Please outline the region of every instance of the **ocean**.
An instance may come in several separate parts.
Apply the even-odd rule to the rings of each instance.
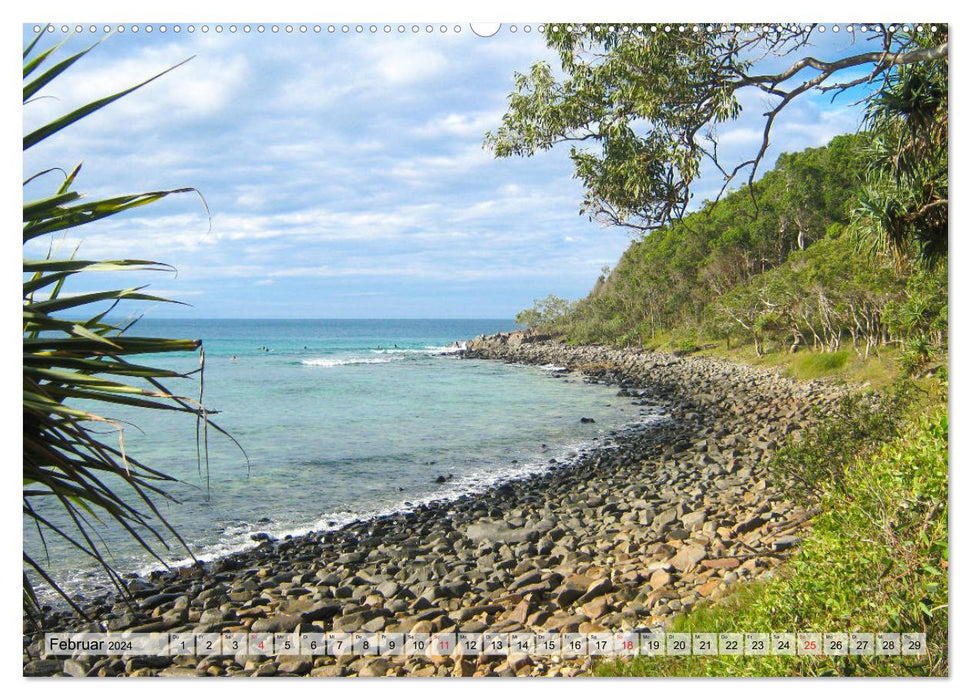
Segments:
[[[203,561],[257,545],[254,536],[280,537],[335,528],[351,521],[481,490],[497,482],[550,468],[550,460],[565,460],[629,423],[658,419],[650,407],[634,406],[613,388],[555,375],[554,369],[457,358],[454,343],[482,334],[514,329],[512,321],[499,320],[144,320],[133,329],[138,334],[202,339],[205,347],[205,406],[219,413],[212,419],[239,441],[249,461],[231,441],[209,429],[207,470],[198,468],[193,417],[147,410],[112,411],[110,417],[124,421],[124,448],[147,464],[181,480],[165,488],[179,503],[157,500],[161,511]],[[104,574],[83,555],[50,536],[47,541],[48,568],[74,593],[90,594],[103,590]],[[116,528],[97,529],[118,571],[144,574],[162,566]],[[156,364],[189,370],[198,365],[198,355],[158,356]],[[43,544],[25,519],[25,549],[44,558]],[[169,565],[190,562],[185,550],[176,545],[159,551]],[[196,398],[198,382],[179,380],[168,388]],[[44,512],[58,519],[56,508]]]

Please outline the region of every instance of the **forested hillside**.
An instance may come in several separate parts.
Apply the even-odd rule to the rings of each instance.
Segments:
[[[946,343],[946,269],[942,264],[929,269],[892,258],[890,252],[864,247],[852,227],[864,177],[864,155],[868,134],[836,136],[827,146],[780,156],[775,167],[749,189],[744,188],[632,243],[613,270],[603,274],[587,297],[571,305],[547,298],[518,318],[564,336],[569,342],[656,346],[662,339],[684,349],[708,342],[723,342],[727,345],[753,344],[757,355],[770,350],[794,352],[804,348],[833,352],[852,347],[865,356],[886,344],[906,345],[914,369],[927,363]]]

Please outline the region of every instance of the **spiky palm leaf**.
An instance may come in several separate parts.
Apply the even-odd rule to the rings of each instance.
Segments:
[[[208,426],[208,413],[198,401],[171,393],[161,382],[202,373],[204,357],[199,340],[146,337],[128,334],[131,324],[117,324],[106,317],[122,300],[170,301],[144,292],[141,286],[71,295],[64,293],[65,281],[97,271],[151,271],[172,269],[155,261],[126,259],[98,261],[59,258],[49,252],[46,258],[23,260],[23,512],[37,529],[46,550],[48,538],[60,538],[95,560],[123,595],[128,593],[123,579],[111,565],[92,521],[118,525],[161,562],[158,549],[173,539],[188,550],[184,541],[161,514],[154,501],[171,498],[161,486],[172,478],[125,453],[120,425],[111,419],[112,409],[127,406],[187,413]],[[100,220],[190,189],[156,191],[91,201],[74,188],[80,165],[66,176],[52,195],[23,203],[23,242]],[[24,104],[91,50],[93,46],[51,65],[65,41],[33,56],[43,32],[24,49]],[[23,136],[24,151],[164,74],[167,70],[134,87],[89,103]],[[41,611],[31,576],[41,579],[81,612],[76,602],[48,572],[47,566],[24,549],[24,612],[33,618]],[[200,351],[200,368],[185,373],[144,364],[143,356],[152,353]],[[65,519],[51,519],[49,503],[61,507]],[[107,425],[118,428],[105,434],[95,428]],[[55,167],[37,175],[56,172]]]
[[[948,248],[948,61],[943,58],[931,62],[900,66],[890,73],[882,88],[868,103],[864,121],[872,137],[867,150],[869,163],[858,206],[854,213],[855,226],[865,247],[872,249],[886,248],[892,251],[901,266],[913,255],[930,267],[946,259]],[[924,46],[946,38],[946,32],[931,39],[919,34],[914,38],[917,45]]]

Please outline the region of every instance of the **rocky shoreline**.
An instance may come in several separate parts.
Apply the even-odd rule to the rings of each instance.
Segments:
[[[339,530],[261,543],[257,548],[205,564],[156,574],[132,582],[135,607],[105,598],[85,610],[95,622],[87,624],[70,614],[52,614],[43,631],[226,632],[598,632],[663,627],[675,614],[728,593],[738,582],[766,576],[796,548],[811,514],[793,505],[772,487],[766,462],[789,433],[810,426],[814,408],[826,412],[842,394],[840,388],[822,382],[796,382],[759,369],[710,359],[592,346],[572,347],[520,331],[470,340],[465,357],[564,367],[591,380],[615,385],[634,402],[663,406],[671,420],[620,432],[610,447],[591,450],[546,472],[497,485],[485,492],[349,525]],[[218,656],[41,658],[42,634],[24,632],[24,675],[157,676],[574,676],[590,670],[593,660],[514,654],[504,657]]]

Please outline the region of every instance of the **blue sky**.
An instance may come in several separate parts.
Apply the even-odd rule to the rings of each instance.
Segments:
[[[510,32],[507,24],[493,38],[476,37],[464,23],[459,33],[434,31],[376,31],[323,32],[231,33],[220,33],[127,32],[110,37],[43,93],[52,97],[24,107],[25,130],[90,100],[130,86],[193,55],[187,64],[24,154],[24,176],[55,165],[67,170],[83,160],[79,189],[92,197],[190,185],[201,190],[211,213],[211,225],[198,196],[181,195],[57,241],[66,251],[81,243],[79,257],[151,258],[174,265],[179,274],[113,275],[108,283],[124,287],[149,281],[154,292],[190,303],[190,307],[156,305],[146,309],[152,317],[508,317],[549,293],[574,299],[585,295],[605,265],[613,265],[632,239],[624,229],[606,228],[577,215],[582,192],[564,148],[527,159],[496,160],[481,146],[484,132],[499,125],[515,70],[525,71],[535,60],[555,60],[537,30]],[[835,135],[857,129],[860,109],[848,97],[833,105],[827,97],[805,97],[792,104],[777,121],[767,167],[780,152],[822,145]],[[743,118],[719,129],[721,153],[729,158],[754,152],[761,138],[762,97],[754,91],[743,95]],[[847,50],[846,34],[820,36],[813,52],[827,58]],[[695,186],[696,201],[715,195],[721,183],[711,169]],[[29,196],[40,196],[58,185],[51,176],[30,189]],[[100,31],[70,40],[79,49],[101,36]]]

